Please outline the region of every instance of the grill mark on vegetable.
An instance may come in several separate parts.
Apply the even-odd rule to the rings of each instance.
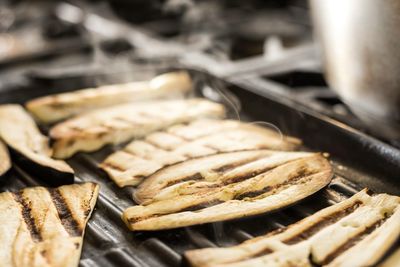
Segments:
[[[168,131],[165,131],[169,134],[173,135],[182,139],[188,142],[193,142],[210,136],[219,134],[220,132],[224,130],[228,130],[229,128],[222,125],[220,125],[222,126],[214,131],[198,136],[195,138],[187,137],[178,133],[166,130]],[[182,123],[188,128],[195,127],[192,125],[190,125],[190,123]],[[211,144],[209,148],[216,150],[220,150],[217,148],[212,148],[212,146]],[[204,144],[204,146],[207,146],[209,144]],[[196,128],[198,127],[200,126],[196,126]]]
[[[83,231],[78,223],[73,216],[64,198],[61,193],[58,189],[53,189],[49,188],[47,189],[50,194],[52,201],[56,208],[62,225],[66,231],[71,237],[75,237],[80,236],[82,235]]]
[[[292,245],[300,242],[306,240],[328,226],[333,224],[352,213],[363,204],[361,201],[357,201],[345,209],[336,211],[323,217],[318,221],[316,221],[306,229],[299,233],[293,236],[286,239],[282,240],[282,242],[288,245]]]
[[[105,163],[104,161],[101,165],[106,168],[110,168],[121,172],[123,172],[127,170],[124,168],[114,164],[115,163],[105,161]]]
[[[152,215],[140,217],[141,216],[137,217],[130,217],[128,220],[128,221],[130,224],[134,224],[141,221],[149,219],[160,216],[161,215],[163,214],[152,214]]]
[[[276,190],[281,191],[285,185],[290,184],[296,184],[299,180],[316,173],[314,172],[303,169],[299,169],[298,174],[288,178],[288,180],[280,184],[273,186],[267,186],[259,190],[246,192],[240,194],[233,197],[234,200],[243,200],[247,199],[250,200],[259,196],[269,191]],[[197,211],[206,208],[219,204],[226,202],[218,199],[214,199],[216,200],[206,201],[202,203],[187,207],[176,212],[193,211]]]
[[[265,193],[272,191],[275,193],[277,193],[283,190],[284,190],[285,186],[288,185],[295,185],[304,178],[305,178],[316,173],[317,172],[307,170],[302,168],[303,169],[300,169],[296,175],[291,176],[287,178],[287,180],[279,184],[272,186],[267,186],[261,189],[253,191],[246,192],[239,194],[234,197],[235,200],[252,200],[255,198],[259,197]]]
[[[278,165],[271,166],[262,168],[257,170],[254,170],[250,172],[244,173],[241,175],[236,176],[229,179],[224,182],[224,185],[241,182],[248,179],[252,178],[259,175],[270,171],[276,168],[292,162],[300,159],[291,159],[291,160],[284,162]],[[257,159],[255,160],[258,160],[263,158],[265,157],[261,157]]]
[[[169,148],[161,146],[161,145],[151,140],[147,139],[146,139],[142,141],[150,145],[151,145],[156,148],[163,151],[170,152],[174,150],[174,149]]]
[[[322,261],[321,265],[325,265],[328,264],[347,250],[354,246],[365,238],[375,230],[381,226],[390,216],[391,215],[389,215],[375,222],[370,225],[364,230],[348,240],[343,244],[326,256],[324,260]]]
[[[183,161],[180,161],[170,164],[165,165],[156,171],[151,174],[147,176],[145,176],[145,178],[149,178],[154,175],[164,170],[165,168],[175,166],[189,160],[201,159],[202,158],[213,156],[238,152],[253,151],[260,151],[257,149],[250,149],[248,150],[230,151],[224,152],[220,152],[213,154],[209,154],[198,156],[193,157],[185,154],[184,156],[188,158]],[[173,185],[180,182],[180,180],[177,181],[171,184],[172,185]],[[162,189],[168,186],[168,183],[167,185],[161,188]]]
[[[169,181],[166,185],[161,188],[162,189],[179,183],[194,180],[201,180],[205,178],[199,173],[194,173],[196,174],[189,175],[178,180]]]
[[[263,157],[264,156],[260,156],[253,158],[235,162],[233,163],[226,164],[216,168],[210,170],[213,172],[216,172],[220,174],[218,175],[223,175],[224,172],[246,165],[246,164],[259,159]],[[170,181],[164,186],[160,189],[163,189],[172,185],[183,182],[193,180],[201,180],[205,178],[199,173],[196,173],[192,175],[189,175],[183,178],[178,180]],[[227,183],[223,183],[223,185],[229,184]]]
[[[21,208],[21,214],[27,227],[31,237],[34,242],[39,242],[43,240],[40,231],[37,226],[35,222],[35,220],[32,216],[32,210],[31,203],[26,201],[23,195],[23,191],[18,192],[12,194],[16,202],[20,204]]]
[[[130,150],[128,150],[125,146],[125,148],[121,150],[123,152],[130,155],[130,156],[135,157],[141,157],[139,156],[134,152]]]
[[[267,186],[262,189],[254,191],[251,191],[240,194],[233,199],[238,200],[242,200],[246,198],[253,198],[265,193],[271,190],[273,188],[269,186]]]
[[[102,128],[102,131],[98,134],[105,134],[111,131],[113,131],[117,129],[119,127],[112,126],[105,123],[100,123],[99,126],[105,129],[103,130]]]
[[[239,175],[231,178],[223,182],[225,183],[222,184],[227,185],[233,183],[237,183],[249,179],[266,172],[273,169],[277,167],[277,166],[275,167],[268,167],[260,169]]]
[[[140,155],[135,153],[134,151],[130,150],[126,147],[121,150],[120,151],[125,153],[132,157],[133,159],[137,158],[147,161],[153,161],[152,157],[150,156],[152,155]],[[113,155],[111,156],[109,157],[111,158],[115,156]],[[127,169],[125,170],[127,170],[131,169],[129,168]]]
[[[198,204],[187,207],[179,211],[180,212],[190,211],[194,212],[199,210],[202,209],[217,205],[225,202],[217,199],[216,200],[208,201],[203,202]]]
[[[272,249],[268,248],[265,248],[260,251],[246,258],[241,260],[241,261],[246,260],[253,259],[251,258],[256,258],[260,257],[265,256],[274,252]]]

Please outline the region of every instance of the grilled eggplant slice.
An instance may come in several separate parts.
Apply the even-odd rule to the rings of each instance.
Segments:
[[[21,159],[21,163],[32,172],[43,179],[51,185],[55,186],[68,183],[73,183],[74,179],[74,173],[70,166],[63,161],[51,159],[52,151],[48,144],[48,138],[41,134],[34,121],[22,106],[14,104],[0,105],[0,135],[2,139]]]
[[[227,248],[211,248],[195,250],[186,252],[186,259],[195,267],[221,266],[237,267],[242,266],[329,266],[333,267],[358,266],[374,266],[377,262],[392,245],[400,235],[400,197],[383,194],[373,196],[367,195],[367,190],[363,190],[352,197],[346,200],[322,210],[290,226],[282,231],[276,231],[261,237],[251,239],[239,245]]]
[[[51,123],[91,110],[123,103],[141,101],[153,99],[168,98],[182,96],[190,90],[192,86],[190,78],[188,74],[184,72],[175,72],[161,75],[156,77],[148,82],[136,82],[121,84],[102,86],[97,88],[83,89],[77,91],[41,97],[27,102],[26,107],[34,116],[39,121],[43,123]]]
[[[101,168],[106,171],[114,182],[121,187],[139,184],[144,178],[149,176],[166,166],[198,157],[224,152],[241,151],[245,150],[260,149],[294,150],[302,141],[291,137],[282,137],[269,129],[254,125],[231,120],[222,120],[200,119],[187,124],[175,125],[163,131],[156,132],[140,140],[135,140],[128,145],[123,149],[112,154],[101,164]]]
[[[8,267],[77,267],[79,262],[85,228],[97,199],[99,186],[93,183],[86,183],[62,186],[58,188],[49,188],[39,187],[27,188],[15,193],[5,192],[0,194],[0,258],[1,266]]]
[[[327,160],[319,154],[302,152],[280,152],[264,150],[225,153],[194,159],[165,168],[146,179],[138,188],[135,198],[141,205],[130,207],[124,211],[123,219],[131,230],[160,230],[246,217],[276,210],[294,203],[316,192],[328,184],[332,175],[332,170]]]
[[[4,143],[0,140],[0,176],[1,176],[7,172],[11,167],[11,162],[7,148]]]
[[[79,151],[84,151],[88,152],[97,150],[106,144],[118,144],[134,138],[140,138],[152,132],[171,126],[172,124],[188,122],[197,118],[204,117],[219,118],[225,116],[225,110],[222,105],[201,99],[190,99],[186,100],[179,100],[155,101],[143,103],[120,105],[96,110],[68,120],[53,127],[50,132],[50,136],[55,140],[54,147],[54,156],[58,158],[67,158]]]

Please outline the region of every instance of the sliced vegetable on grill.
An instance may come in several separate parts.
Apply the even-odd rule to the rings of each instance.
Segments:
[[[54,156],[58,158],[67,158],[79,151],[91,152],[99,149],[106,144],[117,144],[128,141],[134,138],[140,138],[152,132],[171,126],[172,124],[188,122],[201,117],[222,118],[225,114],[225,110],[222,105],[201,99],[190,99],[186,100],[172,100],[154,101],[142,103],[128,104],[121,105],[95,110],[76,117],[72,118],[54,126],[50,131],[50,135],[54,140]]]
[[[266,235],[248,240],[239,245],[225,248],[209,248],[189,251],[185,253],[186,259],[195,267],[219,266],[233,267],[246,266],[334,266],[338,267],[353,266],[374,266],[385,253],[394,243],[400,235],[400,197],[383,194],[371,196],[367,194],[367,190],[363,190],[352,197],[339,203],[324,209],[282,230],[272,232]]]
[[[11,167],[11,161],[10,159],[8,150],[4,143],[0,140],[0,176],[1,176],[7,172]]]
[[[74,267],[78,266],[81,252],[85,228],[96,202],[99,190],[99,186],[93,183],[84,183],[51,188],[38,187],[26,188],[18,192],[5,192],[0,194],[0,258],[1,266],[8,267]]]
[[[4,105],[0,105],[0,137],[20,159],[20,163],[23,165],[39,177],[43,179],[51,185],[59,185],[69,183],[73,183],[74,179],[74,172],[68,164],[60,160],[55,160],[51,158],[52,151],[48,144],[48,138],[41,133],[37,127],[34,121],[21,105],[14,104],[8,104]]]
[[[174,72],[158,76],[149,81],[141,82],[134,82],[123,84],[118,84],[102,86],[95,88],[84,89],[76,91],[41,97],[27,102],[26,107],[34,116],[39,121],[45,123],[52,123],[81,113],[87,111],[95,109],[129,102],[133,102],[164,98],[169,98],[182,96],[190,90],[192,86],[190,78],[188,74],[184,72]]]
[[[128,227],[132,230],[159,230],[240,218],[273,211],[295,203],[316,192],[328,184],[331,179],[332,173],[331,167],[327,160],[318,153],[294,152],[282,152],[263,150],[247,151],[223,153],[190,160],[165,168],[151,176],[142,183],[135,194],[136,201],[142,204],[128,208],[124,211],[123,218]]]
[[[252,124],[229,120],[199,119],[187,124],[174,125],[164,130],[153,133],[142,139],[134,140],[123,149],[112,154],[101,164],[102,169],[106,171],[114,182],[121,187],[129,185],[137,185],[145,178],[166,166],[193,158],[225,152],[239,151],[255,149],[263,149],[294,150],[301,142],[300,140],[290,137],[281,136],[277,133],[269,129]]]

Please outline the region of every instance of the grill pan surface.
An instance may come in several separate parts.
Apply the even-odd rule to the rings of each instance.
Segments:
[[[278,99],[267,93],[262,88],[242,82],[228,83],[203,72],[191,71],[196,93],[205,97],[224,102],[231,111],[231,118],[238,118],[232,105],[237,106],[238,99],[241,107],[239,115],[243,121],[253,121],[273,123],[284,133],[300,138],[304,141],[304,149],[329,153],[331,162],[335,171],[335,175],[330,185],[316,194],[293,206],[272,214],[244,219],[156,232],[129,232],[119,217],[125,208],[134,204],[131,198],[134,188],[119,189],[97,166],[107,156],[119,147],[106,147],[95,153],[80,153],[67,161],[76,171],[76,182],[91,181],[101,184],[100,193],[96,208],[87,226],[80,266],[84,267],[105,266],[179,266],[186,265],[182,255],[185,250],[206,247],[234,245],[250,238],[293,223],[323,208],[349,197],[366,186],[376,193],[384,192],[400,196],[400,151],[343,124],[316,113],[287,99]],[[0,92],[0,103],[22,103],[31,98],[56,92],[78,89],[94,85],[93,79],[87,78],[31,82],[27,85]],[[0,182],[0,191],[15,191],[28,186],[44,185],[39,180],[17,163]],[[395,247],[400,246],[399,240]]]

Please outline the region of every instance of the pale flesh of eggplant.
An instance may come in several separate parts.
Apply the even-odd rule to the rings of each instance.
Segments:
[[[84,151],[88,152],[95,151],[107,144],[117,144],[125,142],[135,138],[140,138],[150,133],[170,126],[177,123],[182,123],[191,121],[195,119],[204,117],[219,118],[224,117],[225,113],[225,109],[222,105],[202,99],[190,99],[186,100],[173,100],[153,101],[141,103],[119,105],[92,111],[70,119],[54,126],[50,131],[51,138],[54,139],[54,156],[57,158],[67,158],[79,151]]]
[[[274,211],[295,203],[316,192],[328,184],[332,176],[332,168],[326,159],[317,153],[295,152],[282,152],[263,150],[223,153],[194,159],[165,168],[146,179],[139,187],[134,196],[135,200],[142,204],[126,209],[123,214],[123,219],[131,230],[161,230],[246,217]]]
[[[65,162],[60,160],[51,159],[52,151],[48,143],[48,138],[41,133],[37,127],[34,121],[21,105],[13,104],[0,105],[0,136],[5,143],[9,146],[21,165],[39,178],[43,180],[50,185],[54,186],[73,183],[74,179],[74,172],[70,166]]]
[[[84,89],[76,91],[41,97],[27,102],[26,106],[29,112],[41,123],[52,123],[91,110],[123,103],[143,101],[154,99],[180,97],[189,92],[192,86],[190,78],[188,74],[184,72],[175,72],[161,75],[156,77],[149,81],[141,82],[134,82],[123,84],[118,84],[102,86],[97,88]]]
[[[85,228],[93,210],[98,196],[99,186],[93,183],[83,183],[52,188],[38,187],[26,188],[18,192],[5,192],[0,194],[0,258],[1,266],[8,267],[74,267],[78,266],[81,252]]]

